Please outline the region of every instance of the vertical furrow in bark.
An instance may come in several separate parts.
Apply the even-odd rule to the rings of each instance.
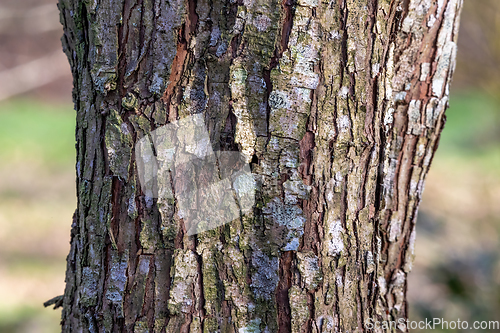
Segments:
[[[291,315],[290,302],[288,293],[290,288],[292,284],[292,273],[291,269],[292,265],[293,255],[291,251],[287,251],[282,254],[280,258],[279,269],[279,279],[278,286],[276,290],[277,315],[278,319],[278,333],[282,333],[291,332]]]
[[[234,138],[245,161],[252,162],[252,169],[258,184],[265,183],[261,169],[262,164],[272,166],[266,156],[266,143],[268,139],[269,127],[267,116],[268,111],[269,79],[266,74],[272,59],[276,55],[275,46],[282,30],[279,24],[281,4],[277,1],[256,0],[239,2],[234,29],[240,35],[233,38],[233,57],[229,69],[229,81],[231,101],[231,110],[235,117],[235,134]],[[278,328],[276,311],[275,292],[279,278],[279,254],[274,243],[266,232],[271,224],[262,217],[262,202],[253,213],[243,216],[241,221],[234,221],[227,226],[225,239],[228,250],[223,259],[226,264],[236,260],[236,269],[230,269],[229,280],[224,282],[224,293],[231,308],[232,331],[263,331],[277,332]],[[264,190],[259,184],[257,202],[263,201]],[[275,184],[273,188],[277,191]]]
[[[278,333],[291,332],[292,327],[290,301],[289,296],[289,292],[292,282],[293,253],[290,251],[284,251],[279,258],[279,280],[275,295],[276,304]],[[281,16],[280,20],[281,30],[280,35],[276,43],[274,54],[271,60],[268,68],[264,69],[263,76],[267,88],[267,92],[265,99],[267,102],[267,125],[269,126],[271,114],[270,96],[273,91],[273,83],[271,79],[271,71],[275,69],[279,64],[284,52],[288,50],[288,45],[293,25],[293,21],[295,12],[295,3],[290,0],[283,0],[281,4]],[[271,139],[271,132],[268,130],[268,138]]]

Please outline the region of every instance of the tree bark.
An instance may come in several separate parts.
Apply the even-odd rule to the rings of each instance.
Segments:
[[[416,215],[427,173],[445,121],[450,79],[454,69],[461,0],[217,0],[58,0],[65,32],[62,41],[74,75],[73,97],[77,114],[77,207],[73,221],[62,316],[62,332],[365,332],[367,320],[407,319],[406,287],[414,253]],[[137,143],[164,125],[201,113],[214,151],[239,151],[251,168],[256,184],[254,209],[229,223],[191,236],[179,212],[179,198],[151,197],[141,187],[136,155]]]

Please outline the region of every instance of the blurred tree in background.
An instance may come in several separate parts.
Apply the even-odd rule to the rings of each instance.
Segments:
[[[459,41],[459,55],[457,61],[458,70],[454,79],[454,87],[463,89],[468,88],[481,89],[489,92],[494,96],[500,98],[500,1],[496,0],[465,0],[464,4]]]

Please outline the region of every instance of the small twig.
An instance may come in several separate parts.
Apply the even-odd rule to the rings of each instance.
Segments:
[[[56,309],[62,306],[63,300],[64,295],[59,295],[43,303],[44,307],[46,307],[50,306],[54,304],[54,308],[52,309]]]

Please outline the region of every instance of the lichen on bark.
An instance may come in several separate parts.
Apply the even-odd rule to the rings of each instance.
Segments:
[[[406,285],[414,254],[416,216],[426,176],[443,127],[455,57],[461,0],[348,0],[328,1],[306,0],[119,0],[58,0],[64,32],[62,40],[74,77],[77,154],[76,168],[78,201],[71,232],[71,249],[67,259],[66,288],[63,300],[62,327],[63,332],[194,332],[213,333],[364,332],[366,320],[396,320],[407,317]],[[183,182],[168,176],[168,155],[152,150],[137,160],[135,152],[144,148],[140,142],[156,143],[161,126],[200,114],[210,138],[202,150],[239,151],[251,168],[255,183],[254,209],[227,224],[191,236],[182,215],[179,197],[172,189]],[[137,174],[147,166],[145,159],[156,160],[158,176],[148,192]],[[210,177],[203,178],[196,186],[203,188]]]

